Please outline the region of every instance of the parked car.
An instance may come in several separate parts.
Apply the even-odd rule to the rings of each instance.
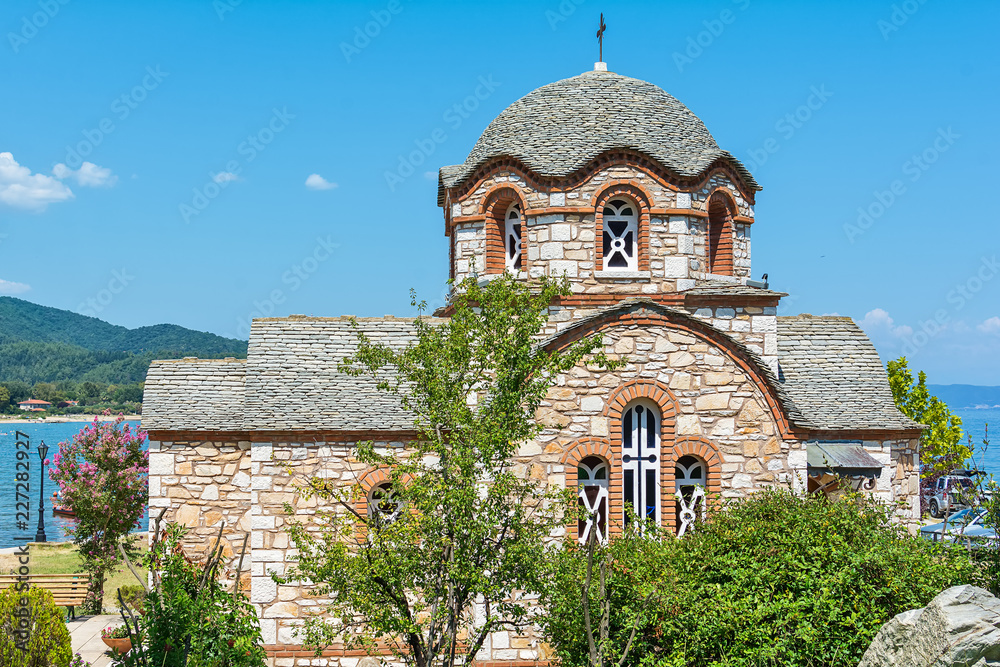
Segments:
[[[987,513],[986,509],[981,507],[963,509],[948,516],[944,522],[920,527],[921,537],[934,542],[940,541],[957,542],[967,538],[972,540],[976,544],[982,544],[990,542],[996,543],[998,538],[996,531],[984,525],[984,521]]]
[[[937,479],[933,487],[929,492],[928,508],[932,517],[939,518],[965,508],[972,506],[978,501],[976,486],[971,476],[964,474],[953,474],[943,476]]]

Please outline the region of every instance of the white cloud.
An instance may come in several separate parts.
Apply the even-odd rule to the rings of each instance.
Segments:
[[[994,316],[981,323],[976,327],[980,332],[995,335],[1000,335],[1000,317]]]
[[[864,330],[870,334],[888,334],[894,337],[901,338],[912,336],[913,332],[911,327],[907,325],[902,325],[896,326],[893,319],[888,312],[881,308],[877,308],[868,312],[859,324]]]
[[[223,171],[214,175],[213,180],[217,183],[225,183],[238,181],[243,180],[236,174],[231,172]]]
[[[50,203],[65,201],[74,197],[72,191],[57,179],[43,174],[32,174],[30,169],[17,163],[11,152],[0,152],[0,201],[12,207],[42,212]]]
[[[19,294],[30,290],[30,286],[26,284],[0,279],[0,295],[10,295]]]
[[[308,176],[305,182],[306,187],[313,190],[330,190],[338,187],[338,184],[327,180],[318,174],[315,173]]]
[[[428,171],[424,172],[424,177],[428,180],[436,180],[438,177],[438,173],[434,171]]]
[[[84,161],[79,169],[73,170],[62,163],[57,163],[53,169],[53,175],[60,180],[73,179],[79,185],[85,187],[109,187],[114,185],[118,179],[109,168],[101,167],[93,163]]]

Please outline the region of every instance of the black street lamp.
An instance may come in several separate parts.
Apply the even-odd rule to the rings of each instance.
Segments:
[[[38,447],[38,453],[41,466],[40,483],[39,510],[39,517],[38,526],[35,538],[35,542],[47,543],[44,527],[44,488],[45,466],[45,461],[48,450],[48,448],[42,440]]]

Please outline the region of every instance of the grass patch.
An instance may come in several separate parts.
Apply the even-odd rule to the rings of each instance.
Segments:
[[[30,566],[32,574],[66,574],[84,571],[76,546],[68,543],[49,543],[42,545],[32,545],[30,553]],[[119,587],[125,585],[138,585],[137,579],[122,562],[119,569],[109,574],[104,584],[104,606],[106,610],[118,607],[116,592]],[[15,555],[0,555],[0,573],[14,573],[19,565]],[[144,553],[149,550],[145,534],[139,534],[134,537],[138,548]],[[148,572],[138,563],[134,563],[141,576],[145,576]]]

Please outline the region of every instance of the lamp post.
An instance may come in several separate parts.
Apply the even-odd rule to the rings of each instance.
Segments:
[[[39,517],[38,526],[35,538],[35,542],[47,543],[44,527],[44,488],[45,462],[48,448],[42,440],[38,447],[38,454],[41,465],[40,484],[39,509]]]

